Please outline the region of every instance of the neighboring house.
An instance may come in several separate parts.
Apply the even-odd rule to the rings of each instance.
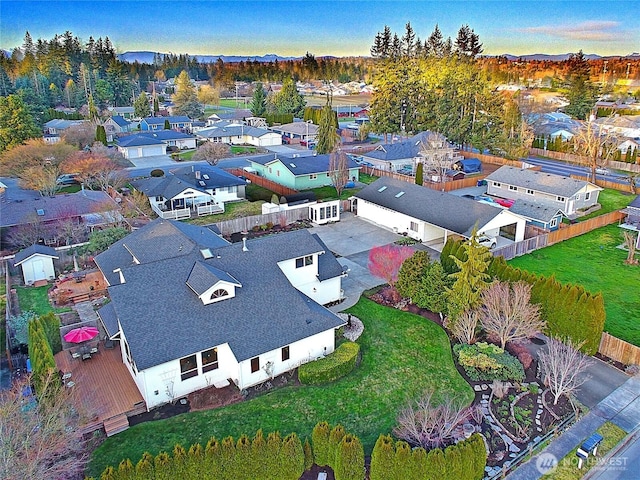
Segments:
[[[628,139],[619,144],[617,148],[621,153],[622,155],[626,155],[628,150],[631,150],[630,155],[634,150],[640,152],[640,138],[638,139]]]
[[[22,270],[25,285],[31,285],[38,281],[43,280],[47,281],[55,279],[55,271],[53,259],[60,259],[54,248],[39,244],[34,244],[15,254],[14,263],[14,268],[20,266]]]
[[[520,241],[524,239],[526,221],[524,217],[512,213],[507,210],[425,187],[387,177],[381,177],[354,195],[354,204],[358,216],[402,234],[437,247],[444,245],[451,234],[469,237],[476,226],[478,233],[498,237],[502,234],[506,237],[497,239],[499,247],[508,236],[511,240]]]
[[[218,122],[223,121],[233,122],[238,123],[244,123],[245,119],[252,116],[251,110],[241,109],[234,109],[229,111],[215,113],[211,115],[207,118],[207,126],[211,126]]]
[[[233,145],[240,145],[247,144],[261,147],[278,145],[282,145],[282,136],[278,133],[266,129],[254,127],[242,124],[220,122],[221,124],[202,129],[196,132],[196,137],[202,140],[217,143],[223,143]]]
[[[116,140],[116,145],[120,153],[127,159],[141,158],[162,155],[166,155],[167,148],[167,144],[161,140],[150,135],[136,134],[118,138]]]
[[[509,209],[510,212],[517,214],[527,219],[527,223],[548,231],[554,231],[558,229],[563,217],[562,211],[556,206],[544,203],[539,203],[518,199],[513,204]]]
[[[180,150],[191,149],[196,149],[196,137],[192,135],[174,130],[159,130],[157,131],[137,134],[163,141],[168,147],[175,147]]]
[[[546,204],[558,208],[568,217],[575,217],[578,211],[588,209],[598,203],[598,196],[602,188],[592,183],[585,181],[539,171],[508,166],[503,166],[486,177],[487,185],[487,194],[506,199],[521,199],[527,201]]]
[[[334,184],[329,172],[330,154],[305,156],[289,155],[275,153],[246,159],[258,175],[277,183],[296,190],[306,190]],[[349,181],[358,181],[360,166],[348,157],[347,166],[349,173]]]
[[[402,170],[414,172],[418,162],[424,161],[424,149],[422,145],[429,141],[433,133],[426,131],[400,142],[389,144],[381,144],[373,150],[361,155],[360,160],[368,163],[379,169],[395,172]],[[463,159],[449,143],[442,137],[441,146],[434,150],[434,154],[444,155],[449,161],[450,166],[459,160]]]
[[[125,118],[121,116],[113,116],[106,119],[103,123],[107,137],[107,142],[113,142],[116,136],[123,133],[128,133],[133,131],[133,124]]]
[[[107,193],[100,191],[83,190],[76,193],[61,194],[51,197],[42,195],[36,191],[22,189],[13,182],[6,180],[7,189],[0,196],[0,226],[1,250],[10,250],[9,240],[12,235],[21,232],[27,232],[31,236],[38,236],[33,241],[41,240],[48,245],[66,244],[68,240],[64,233],[72,229],[77,236],[82,232],[83,242],[87,234],[95,228],[110,224],[118,224],[122,219],[119,207]]]
[[[547,141],[554,141],[560,137],[563,142],[569,141],[580,130],[582,123],[561,112],[550,112],[542,114],[533,114],[528,117],[530,122],[535,136],[545,140],[545,149]]]
[[[612,117],[604,117],[598,118],[595,122],[599,125],[601,129],[607,132],[612,132],[620,136],[631,138],[640,138],[640,117],[636,115],[616,115]]]
[[[142,192],[148,197],[151,207],[161,218],[170,219],[180,219],[225,212],[225,202],[233,202],[245,199],[245,181],[217,167],[205,165],[194,167],[183,167],[172,171],[163,177],[152,177],[131,182],[134,188]]]
[[[107,281],[111,302],[97,311],[109,338],[120,341],[123,361],[150,409],[210,386],[223,387],[232,382],[241,390],[260,383],[334,351],[335,330],[346,323],[322,305],[340,300],[343,269],[321,240],[304,229],[230,245],[205,227],[158,219],[127,236],[96,257],[95,261]]]
[[[640,196],[637,196],[626,208],[621,211],[627,215],[624,222],[620,224],[621,228],[635,232],[636,236],[636,248],[640,249]]]
[[[85,120],[75,120],[57,119],[53,119],[43,124],[43,139],[45,143],[50,144],[54,144],[60,141],[60,137],[63,132],[71,126],[85,123]]]
[[[134,107],[130,106],[124,107],[108,107],[108,109],[111,113],[112,116],[119,116],[125,119],[129,120],[133,120],[135,117],[135,111]]]
[[[315,140],[318,132],[318,126],[309,121],[307,122],[295,122],[277,126],[273,126],[269,129],[281,135],[283,139],[283,142],[290,143],[299,143],[303,141],[307,142]]]
[[[191,131],[192,125],[192,120],[186,116],[170,116],[166,117],[148,117],[141,120],[140,125],[141,130],[146,131],[151,131],[164,130],[165,122],[167,120],[169,121],[170,129]]]

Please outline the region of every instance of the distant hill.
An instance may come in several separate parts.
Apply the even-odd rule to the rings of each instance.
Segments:
[[[532,54],[516,56],[518,55],[507,54],[499,55],[507,58],[509,60],[514,61],[520,59],[527,61],[548,61],[555,62],[567,60],[572,53],[568,53],[564,54],[558,54],[554,55],[546,54]],[[640,53],[633,53],[628,55],[622,56],[615,55],[609,56],[602,56],[595,54],[585,54],[584,57],[588,60],[594,60],[618,57],[624,58],[635,59],[640,58]]]
[[[274,54],[266,54],[259,56],[214,55],[189,55],[202,63],[214,63],[219,59],[226,63],[235,63],[248,60],[262,62],[280,61],[295,60],[302,57],[285,57]],[[122,61],[132,63],[136,62],[149,64],[153,63],[155,52],[147,51],[133,51],[120,54],[117,57]],[[165,55],[164,53],[160,53],[161,57]]]

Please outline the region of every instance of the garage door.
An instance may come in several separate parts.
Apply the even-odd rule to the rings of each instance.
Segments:
[[[145,157],[151,156],[162,155],[164,154],[162,146],[151,146],[149,147],[143,147],[141,150],[140,156]]]

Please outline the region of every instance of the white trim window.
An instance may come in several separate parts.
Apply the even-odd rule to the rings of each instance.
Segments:
[[[418,230],[418,223],[416,222],[411,221],[410,224],[410,230],[414,232],[417,232]]]
[[[307,255],[307,256],[296,258],[296,268],[301,268],[307,266],[309,266],[313,264],[313,255]],[[321,214],[323,213],[321,210]]]
[[[556,199],[559,202],[565,202],[565,197],[559,196],[557,196]]]
[[[183,381],[198,375],[198,367],[195,353],[186,357],[181,358],[179,361],[180,362],[181,380]]]
[[[585,195],[584,201],[585,199],[585,201],[589,201],[591,196],[591,192],[586,192]]]
[[[556,217],[552,219],[549,224],[550,228],[553,228],[557,226],[557,217]]]
[[[530,189],[527,189],[526,192],[529,195],[534,195],[534,190]]]
[[[496,188],[501,188],[501,183],[497,182],[492,182],[492,186]]]
[[[513,185],[509,185],[509,190],[512,191],[518,191],[518,187]]]

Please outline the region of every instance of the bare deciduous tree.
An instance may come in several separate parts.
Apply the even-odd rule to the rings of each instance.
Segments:
[[[65,129],[61,135],[61,138],[66,144],[75,146],[80,149],[90,146],[95,142],[96,136],[96,125],[92,122],[84,122],[82,123],[74,124]]]
[[[518,282],[511,285],[506,282],[494,282],[491,286],[482,292],[481,297],[482,307],[479,311],[481,324],[487,333],[497,335],[503,349],[508,341],[515,341],[531,337],[544,329],[546,323],[540,316],[540,309],[538,305],[530,303],[531,286],[523,282]]]
[[[75,478],[82,473],[88,459],[88,452],[78,425],[81,418],[72,406],[71,398],[73,390],[61,388],[56,374],[52,373],[43,382],[37,401],[23,395],[24,389],[29,387],[29,377],[16,382],[10,390],[0,391],[0,478],[11,480],[54,478],[58,479]]]
[[[229,144],[214,142],[205,142],[197,149],[192,158],[193,161],[200,161],[204,160],[212,165],[216,165],[220,159],[227,157],[231,155],[231,150]]]
[[[572,341],[568,339],[564,342],[555,338],[550,338],[548,342],[546,351],[541,351],[539,355],[539,362],[542,378],[554,397],[554,406],[558,401],[561,395],[569,396],[575,393],[578,389],[589,377],[584,373],[591,363],[590,359],[579,351],[581,344],[576,345]]]
[[[339,198],[345,185],[349,180],[348,158],[345,152],[338,148],[330,154],[328,169],[331,180],[336,191]]]
[[[419,154],[424,165],[424,174],[430,177],[435,175],[438,179],[438,183],[443,184],[445,180],[445,176],[447,171],[452,168],[452,164],[453,160],[452,156],[453,150],[443,135],[433,132],[429,132],[424,140],[420,142],[420,149]]]
[[[581,162],[591,170],[591,178],[595,183],[596,177],[596,167],[606,165],[607,160],[611,158],[615,151],[616,137],[615,133],[601,128],[593,121],[590,120],[585,122],[572,139],[573,147],[576,154],[582,158]]]
[[[125,180],[122,168],[117,161],[107,156],[102,156],[102,150],[84,151],[78,152],[69,157],[62,165],[63,170],[70,173],[78,173],[83,182],[92,187],[101,189],[106,191],[109,186],[116,188],[123,185]]]
[[[426,449],[442,447],[450,442],[457,427],[477,417],[474,412],[475,407],[463,407],[455,402],[452,398],[448,397],[442,402],[436,405],[433,398],[432,390],[416,401],[411,403],[401,411],[397,418],[397,425],[393,431],[396,436],[414,445],[418,445]]]
[[[638,264],[638,260],[635,257],[636,248],[637,236],[632,233],[628,231],[623,231],[624,239],[624,243],[628,250],[627,258],[624,263],[630,265],[634,265]]]
[[[462,343],[471,344],[475,342],[475,336],[479,321],[479,315],[477,310],[471,310],[463,313],[459,316],[456,322],[450,322],[448,316],[445,322],[445,327],[449,329],[454,336]]]

